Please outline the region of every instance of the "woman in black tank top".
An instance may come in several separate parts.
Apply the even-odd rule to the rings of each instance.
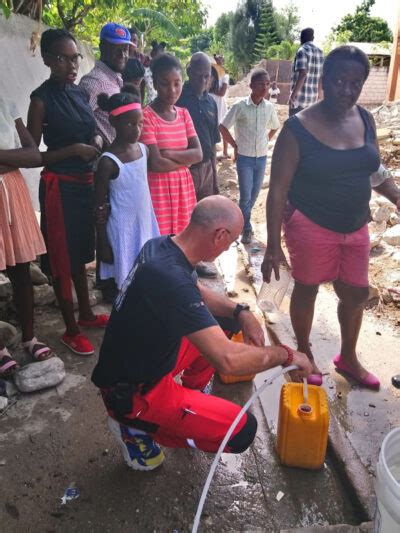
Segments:
[[[314,373],[309,379],[309,383],[322,384],[322,375],[314,359],[310,346],[309,338],[313,320],[315,300],[320,282],[332,281],[339,300],[338,313],[341,331],[341,352],[333,359],[336,368],[350,376],[363,386],[376,389],[380,386],[378,378],[366,370],[357,359],[356,346],[361,325],[364,306],[368,296],[368,278],[369,244],[368,228],[371,187],[370,176],[378,169],[380,159],[373,118],[370,113],[356,104],[369,71],[369,60],[361,50],[351,46],[342,46],[332,51],[325,60],[322,79],[325,98],[289,119],[277,140],[272,160],[271,180],[267,203],[268,242],[262,269],[264,280],[270,282],[272,270],[279,277],[279,264],[286,261],[281,245],[281,226],[284,221],[285,234],[295,285],[291,300],[290,313],[299,351],[306,353],[313,363]],[[400,208],[400,191],[390,177],[374,189],[388,198]]]

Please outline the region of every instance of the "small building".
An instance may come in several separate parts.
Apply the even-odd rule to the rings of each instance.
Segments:
[[[376,43],[367,43],[351,42],[347,45],[355,46],[363,51],[368,57],[370,61],[371,67],[369,76],[364,85],[363,89],[359,98],[358,103],[362,105],[371,105],[373,106],[380,105],[386,100],[389,72],[391,57],[391,43],[386,44]]]

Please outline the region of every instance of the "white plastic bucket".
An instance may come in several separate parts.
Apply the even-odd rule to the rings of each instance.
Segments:
[[[375,490],[377,498],[377,508],[375,517],[374,528],[375,533],[400,533],[400,427],[392,430],[385,438],[382,444],[376,470]]]

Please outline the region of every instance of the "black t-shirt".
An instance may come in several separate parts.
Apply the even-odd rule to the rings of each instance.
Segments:
[[[49,151],[66,147],[76,143],[90,144],[95,132],[95,119],[86,94],[82,88],[74,84],[66,84],[62,86],[50,78],[31,93],[31,98],[35,96],[42,100],[45,110],[43,129],[43,140]],[[91,162],[86,162],[79,157],[73,157],[48,166],[49,170],[59,174],[80,174],[90,172],[93,166]]]
[[[215,152],[215,144],[220,142],[220,137],[218,119],[218,109],[215,101],[207,92],[199,97],[192,90],[190,85],[187,81],[183,87],[182,93],[176,105],[187,109],[190,114],[200,142],[203,153],[203,162],[209,161]]]
[[[170,236],[163,236],[148,241],[142,249],[114,305],[100,351],[99,359],[92,376],[92,380],[97,387],[110,387],[120,383],[151,383],[171,372],[175,366],[182,337],[192,333],[218,324],[202,299],[194,269],[181,250],[172,240]]]

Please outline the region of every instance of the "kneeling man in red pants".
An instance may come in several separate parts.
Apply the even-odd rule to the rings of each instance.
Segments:
[[[176,236],[164,236],[150,240],[143,247],[116,301],[107,327],[98,362],[91,377],[95,385],[100,388],[109,417],[109,427],[119,441],[127,464],[136,470],[152,470],[162,463],[164,456],[158,444],[169,447],[192,447],[215,453],[240,409],[239,405],[203,392],[215,371],[232,375],[242,375],[259,372],[278,365],[298,364],[300,377],[307,376],[312,368],[307,356],[284,346],[264,346],[264,335],[257,320],[247,307],[236,303],[198,283],[195,267],[199,261],[213,261],[241,235],[244,221],[240,209],[232,201],[220,196],[210,196],[196,204],[188,227]],[[224,451],[235,453],[243,452],[253,441],[258,426],[253,414],[247,413],[242,418]],[[242,331],[247,344],[235,343],[228,339],[226,322],[230,322]],[[181,385],[173,379],[181,373]],[[218,317],[224,329],[214,317]]]

